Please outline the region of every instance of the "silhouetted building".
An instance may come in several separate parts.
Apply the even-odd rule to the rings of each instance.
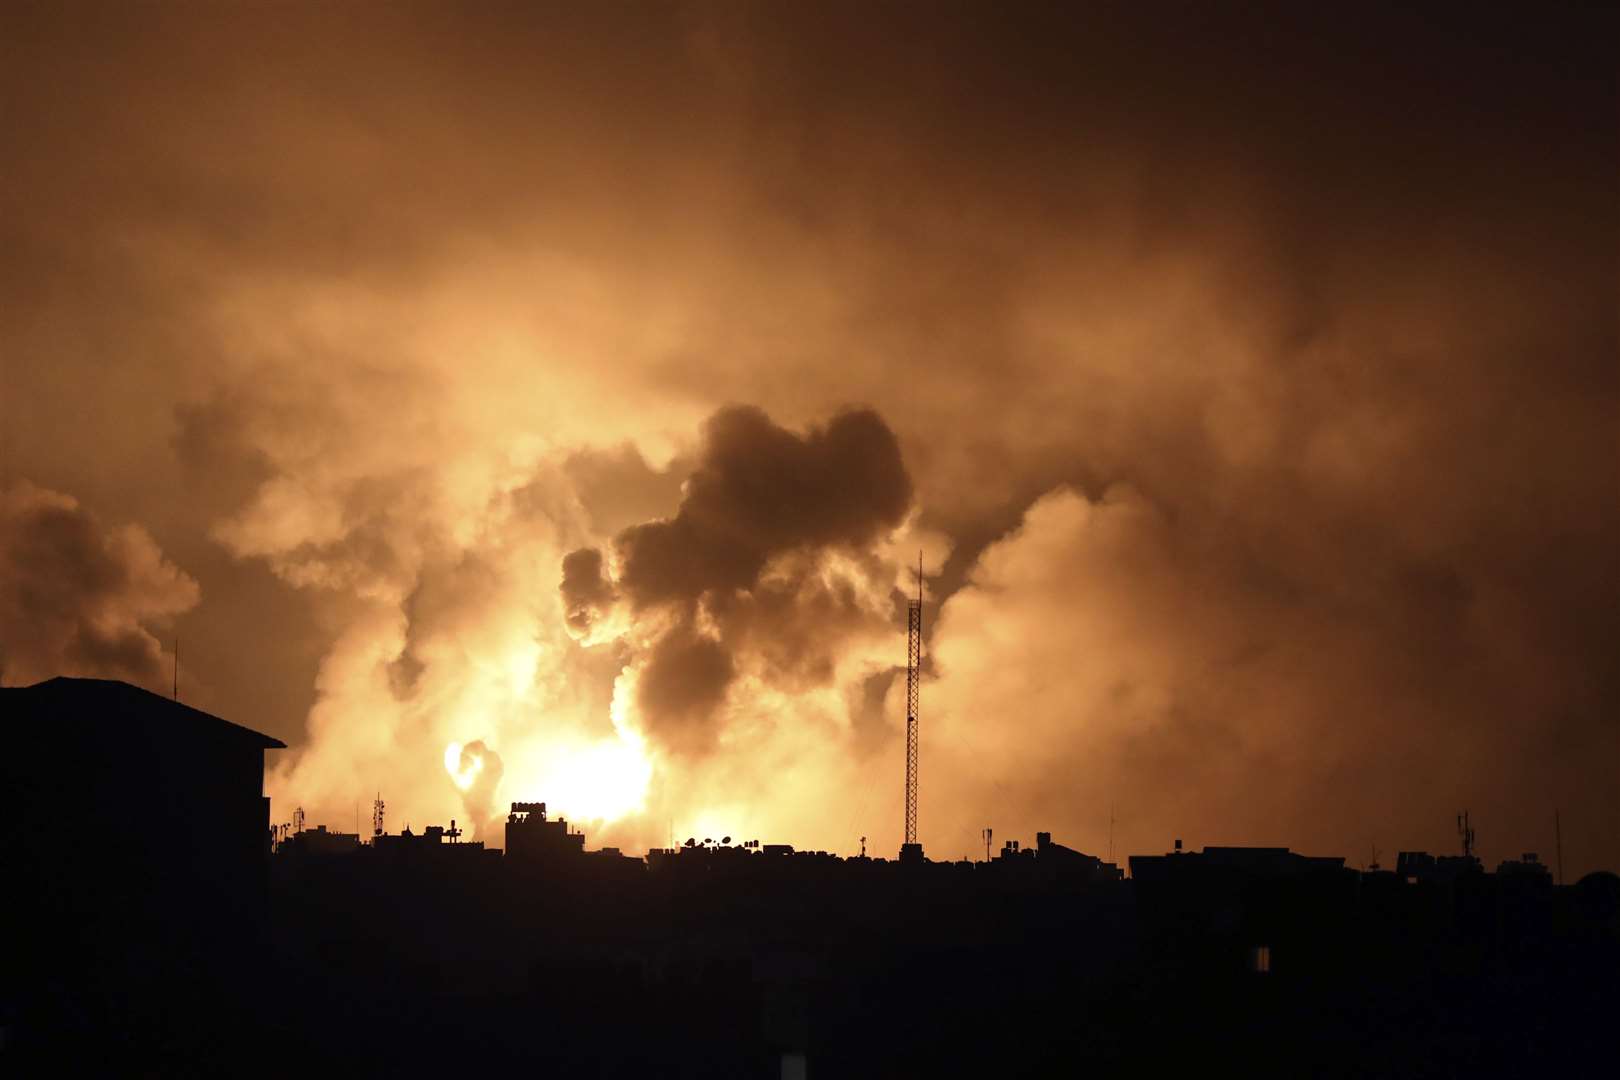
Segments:
[[[1540,861],[1537,853],[1523,853],[1519,860],[1505,860],[1499,863],[1496,872],[1498,876],[1540,881],[1551,885],[1551,873],[1547,866]]]
[[[1132,878],[1137,881],[1192,880],[1204,876],[1240,875],[1253,878],[1282,879],[1342,870],[1345,858],[1305,856],[1283,848],[1257,847],[1205,847],[1202,852],[1179,852],[1165,856],[1129,856]]]
[[[276,854],[286,856],[336,856],[357,854],[361,849],[360,835],[356,833],[329,832],[324,824],[315,828],[288,835],[275,848]]]
[[[7,959],[28,987],[54,986],[51,1002],[35,1021],[44,1026],[92,1015],[101,1038],[167,1023],[197,1025],[203,1018],[180,1019],[185,1009],[218,1006],[251,986],[267,924],[269,806],[262,790],[265,751],[284,743],[121,681],[57,678],[26,688],[0,689],[6,753],[0,756],[7,805],[2,863],[14,903],[11,925],[28,929],[12,937]]]
[[[564,818],[548,819],[545,803],[513,802],[507,822],[505,847],[508,858],[524,862],[545,862],[583,853],[584,833],[570,830]]]
[[[1120,881],[1123,876],[1122,870],[1115,864],[1054,842],[1051,838],[1051,833],[1043,831],[1036,834],[1037,844],[1035,852],[1038,862],[1054,869],[1095,881]]]
[[[1338,944],[1320,928],[1343,923],[1353,908],[1359,876],[1343,867],[1343,857],[1313,857],[1271,847],[1206,847],[1201,851],[1130,857],[1131,878],[1145,947],[1162,970],[1184,965],[1208,969],[1270,973],[1274,968],[1296,973],[1323,962],[1322,949],[1333,950]]]
[[[1029,847],[1011,840],[990,863],[849,858],[778,844],[695,837],[637,860],[611,848],[586,852],[586,837],[537,803],[512,805],[506,857],[470,851],[442,829],[377,838],[359,858],[277,859],[279,950],[288,995],[326,994],[291,1023],[336,1056],[406,1075],[478,1060],[502,1072],[553,1071],[594,1075],[775,1075],[803,1065],[814,1075],[1049,1075],[1055,1071],[1204,1073],[1214,1061],[1243,1060],[1248,1071],[1286,1075],[1445,1075],[1459,1038],[1479,1040],[1533,1002],[1538,1026],[1569,1004],[1613,1002],[1617,880],[1590,878],[1564,897],[1535,872],[1465,875],[1454,885],[1408,884],[1391,873],[1355,874],[1340,859],[1304,856],[1281,848],[1229,848],[1131,859],[1136,879],[1122,882],[1117,868],[1038,833]],[[1524,981],[1536,994],[1500,997],[1481,973]],[[1434,979],[1444,979],[1449,1012],[1436,1018]],[[327,1024],[324,1010],[336,1008],[353,1024]],[[1440,1040],[1429,1035],[1436,1021],[1451,1025]],[[875,1037],[871,1017],[894,1022]],[[1475,1066],[1498,1052],[1481,1044]]]
[[[1424,852],[1403,851],[1398,853],[1395,873],[1397,877],[1410,883],[1423,882],[1450,883],[1465,875],[1483,873],[1483,867],[1477,858],[1471,855],[1443,856],[1436,857]]]
[[[400,834],[377,834],[371,840],[371,850],[375,858],[403,864],[418,864],[448,860],[466,862],[500,857],[500,852],[486,849],[482,841],[460,842],[462,832],[453,818],[450,827],[428,826],[418,835],[407,826]]]

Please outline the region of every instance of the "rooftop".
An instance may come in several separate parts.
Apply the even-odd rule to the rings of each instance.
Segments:
[[[97,725],[108,742],[123,739],[153,740],[172,736],[182,730],[196,734],[239,739],[265,749],[285,749],[285,744],[277,739],[119,680],[57,677],[26,687],[0,688],[0,701],[5,702],[4,714],[8,720],[20,719],[20,714],[50,712],[69,719]]]

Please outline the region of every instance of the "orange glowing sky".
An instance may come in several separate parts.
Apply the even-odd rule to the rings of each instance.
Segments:
[[[495,843],[504,804],[536,799],[628,850],[708,834],[892,854],[902,826],[904,599],[921,549],[926,582],[921,835],[935,858],[973,852],[983,826],[1105,852],[1112,806],[1120,853],[1208,843],[1276,843],[1365,862],[1374,847],[1451,849],[1454,812],[1471,809],[1488,860],[1550,849],[1553,808],[1561,809],[1570,871],[1620,865],[1620,543],[1612,15],[1274,10],[909,7],[658,4],[630,6],[12,5],[0,17],[0,242],[0,673],[9,685],[67,672],[166,686],[178,634],[185,700],[288,741],[266,778],[275,815],[344,824],[381,789],[393,828],[459,820]]]

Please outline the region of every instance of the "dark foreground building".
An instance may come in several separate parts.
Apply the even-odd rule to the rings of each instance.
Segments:
[[[262,791],[265,752],[284,743],[128,684],[102,680],[58,678],[29,687],[0,689],[0,727],[6,744],[0,763],[6,804],[0,842],[11,917],[0,1002],[11,1052],[43,1051],[76,1053],[162,1067],[171,1054],[192,1064],[210,1059],[209,1041],[223,1054],[259,1005],[255,995],[268,923],[268,802]]]

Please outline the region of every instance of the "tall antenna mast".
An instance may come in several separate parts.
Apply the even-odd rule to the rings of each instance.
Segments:
[[[174,649],[173,672],[173,699],[178,703],[178,669],[180,650],[180,640],[177,634],[175,641]]]
[[[917,838],[918,769],[918,718],[922,621],[923,575],[922,552],[919,551],[917,599],[908,603],[908,635],[906,709],[906,764],[904,840],[900,855],[901,861],[922,861],[922,850]]]

